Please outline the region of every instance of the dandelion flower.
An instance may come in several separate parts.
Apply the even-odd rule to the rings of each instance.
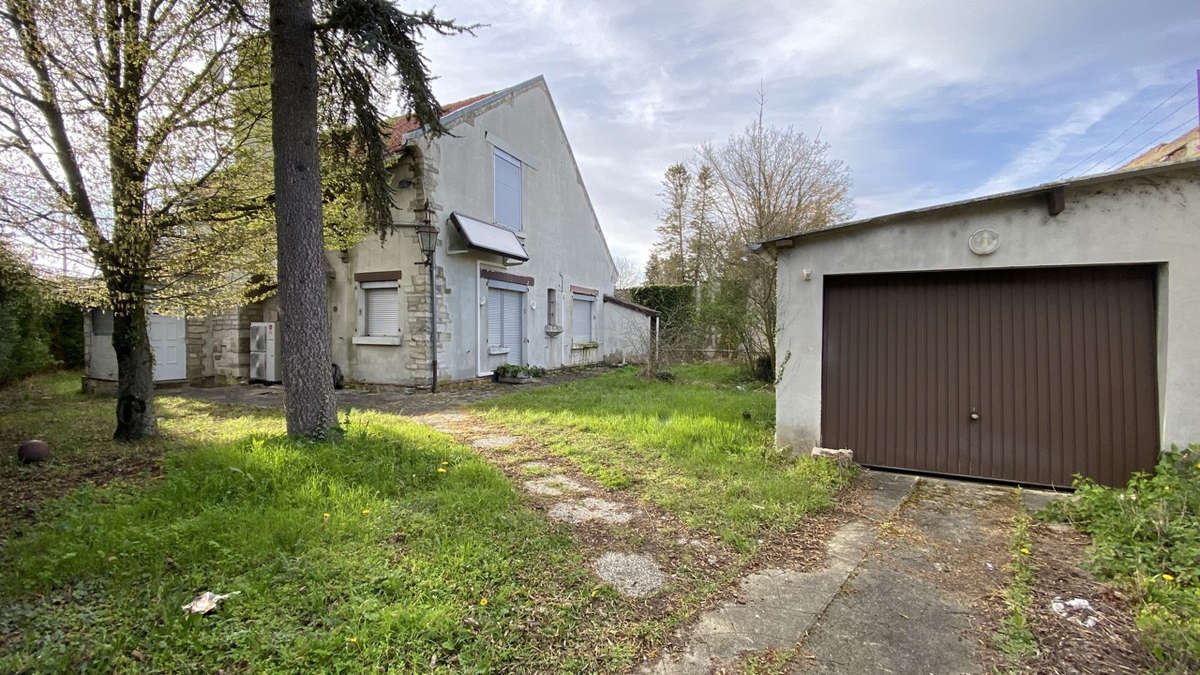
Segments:
[[[330,517],[330,513],[325,512],[327,513],[323,513],[323,519],[328,520]]]
[[[1169,582],[1175,580],[1174,576],[1168,573],[1163,573],[1162,576],[1163,579]]]
[[[444,466],[448,465],[450,463],[447,461],[442,461],[441,465],[442,464]]]
[[[350,643],[356,643],[357,641],[357,637],[353,636],[348,639]]]
[[[367,515],[370,513],[370,509],[364,509],[361,511],[362,515]]]
[[[481,606],[485,606],[489,603],[488,602],[487,598],[481,598],[480,603]]]
[[[1025,555],[1030,555],[1030,549],[1026,547],[1022,547],[1020,550],[1021,553]]]
[[[590,594],[590,597],[596,597],[597,593],[597,590],[593,589]]]
[[[445,468],[440,468],[440,466],[437,470],[438,473],[445,473],[447,472]]]

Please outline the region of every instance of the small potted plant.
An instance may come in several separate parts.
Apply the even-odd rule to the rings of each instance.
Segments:
[[[530,382],[532,378],[528,371],[521,366],[514,364],[505,364],[495,368],[493,372],[493,378],[495,382],[510,384],[524,384]]]

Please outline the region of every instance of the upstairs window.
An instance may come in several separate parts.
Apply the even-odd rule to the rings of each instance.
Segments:
[[[522,168],[521,161],[499,149],[494,149],[494,215],[496,224],[515,232],[522,232]]]
[[[547,290],[547,324],[551,326],[559,326],[558,315],[558,311],[557,294],[556,289],[551,288]]]

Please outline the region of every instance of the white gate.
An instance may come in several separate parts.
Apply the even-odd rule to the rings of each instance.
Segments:
[[[186,354],[185,319],[181,318],[155,314],[151,316],[149,323],[149,337],[154,356],[153,379],[157,381],[186,380]]]

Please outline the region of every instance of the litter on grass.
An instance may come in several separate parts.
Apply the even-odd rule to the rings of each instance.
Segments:
[[[195,614],[206,614],[216,609],[223,600],[227,598],[241,593],[237,591],[222,595],[209,592],[204,592],[189,603],[182,605],[181,610]]]
[[[1086,628],[1092,628],[1100,621],[1100,617],[1093,608],[1088,600],[1081,598],[1075,598],[1064,601],[1060,596],[1056,596],[1050,604],[1050,609],[1061,617]]]

